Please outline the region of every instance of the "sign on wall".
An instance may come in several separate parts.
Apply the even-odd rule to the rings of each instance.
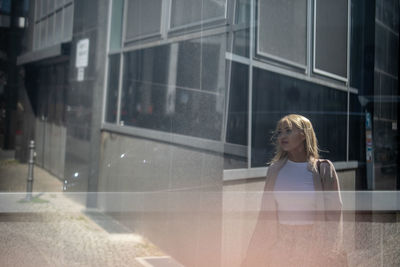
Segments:
[[[81,40],[77,42],[76,55],[76,60],[75,65],[77,69],[77,80],[79,81],[83,81],[84,79],[84,73],[85,69],[88,65],[89,55],[89,39],[87,38]]]

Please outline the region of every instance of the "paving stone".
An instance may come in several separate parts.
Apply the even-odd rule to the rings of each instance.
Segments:
[[[72,199],[80,196],[75,194],[72,198],[61,192],[61,182],[56,178],[42,169],[35,166],[35,175],[33,201],[25,201],[26,193],[22,192],[26,189],[25,173],[27,166],[14,161],[0,161],[0,199],[0,266],[142,266],[135,257],[147,257],[166,256],[163,252],[146,239],[124,227],[99,211],[88,210],[82,205]]]

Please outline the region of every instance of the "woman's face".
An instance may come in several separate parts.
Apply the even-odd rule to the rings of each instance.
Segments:
[[[297,151],[299,152],[304,151],[305,134],[298,128],[294,125],[293,124],[291,128],[287,123],[284,123],[278,127],[277,133],[277,137],[278,143],[282,150],[288,152],[292,152]]]

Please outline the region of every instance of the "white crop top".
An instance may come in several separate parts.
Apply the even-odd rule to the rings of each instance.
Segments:
[[[314,221],[315,199],[315,192],[312,172],[307,169],[308,162],[295,162],[288,160],[279,172],[274,187],[274,196],[278,206],[278,215],[279,223],[284,224],[297,225],[312,224]]]

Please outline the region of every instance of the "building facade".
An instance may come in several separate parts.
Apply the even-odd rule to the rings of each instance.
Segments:
[[[209,192],[244,190],[262,181],[267,169],[266,164],[273,156],[272,133],[279,118],[292,112],[307,116],[314,125],[323,157],[335,162],[343,188],[350,190],[396,190],[400,185],[398,173],[398,43],[399,1],[321,0],[280,1],[274,0],[103,0],[65,1],[37,0],[31,1],[28,26],[24,36],[25,49],[18,58],[18,63],[25,70],[25,83],[20,86],[20,102],[24,105],[22,131],[17,153],[22,160],[26,159],[25,145],[32,137],[36,141],[37,163],[64,181],[64,190],[68,192],[190,192],[189,200],[183,203],[172,198],[153,200],[152,205],[169,210],[168,219],[146,212],[146,202],[138,204],[143,212],[133,214],[134,220],[129,220],[119,212],[112,215],[154,240],[184,263],[201,262],[213,265],[222,261],[224,246],[223,216],[220,212],[227,205],[223,197],[210,197]],[[117,206],[134,206],[129,199],[119,198],[111,203],[105,198],[94,194],[87,198],[87,206],[107,210]],[[194,212],[174,212],[188,209]]]

